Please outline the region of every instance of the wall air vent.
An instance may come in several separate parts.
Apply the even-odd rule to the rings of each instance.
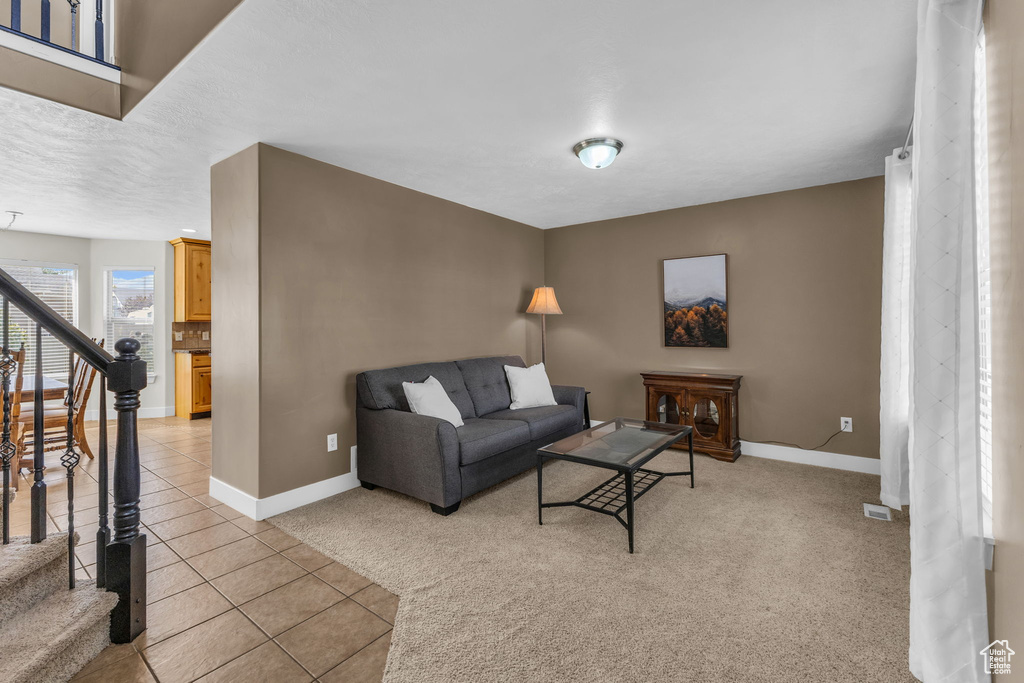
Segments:
[[[864,503],[863,505],[865,517],[887,521],[892,521],[891,512],[890,508],[883,505],[879,505]]]

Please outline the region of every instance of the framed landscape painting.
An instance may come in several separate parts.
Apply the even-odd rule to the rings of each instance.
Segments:
[[[664,325],[665,345],[669,347],[703,347],[726,348],[728,344],[728,314],[726,280],[726,254],[670,259],[664,260]]]

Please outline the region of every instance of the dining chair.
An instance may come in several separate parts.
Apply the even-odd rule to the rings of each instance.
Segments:
[[[97,370],[78,357],[75,363],[71,389],[65,397],[63,406],[58,408],[44,408],[42,441],[44,452],[66,449],[67,443],[67,426],[69,401],[72,408],[72,436],[74,446],[91,459],[94,458],[85,433],[85,420],[86,408]],[[18,422],[20,426],[17,453],[17,472],[21,471],[24,462],[30,461],[35,446],[34,421],[34,407],[21,410]],[[101,340],[98,344],[102,347],[105,343]]]
[[[24,379],[24,369],[27,352],[23,343],[19,350],[10,353],[12,359],[16,366],[13,386],[9,394],[9,399],[11,403],[11,410],[10,437],[11,443],[15,445],[15,453],[12,459],[12,465],[17,465],[20,459],[17,448],[20,440],[19,420],[21,404],[21,397]],[[18,490],[19,471],[16,467],[12,467],[12,484],[15,490]]]

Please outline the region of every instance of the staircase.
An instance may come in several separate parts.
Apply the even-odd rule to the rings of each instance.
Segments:
[[[130,643],[146,630],[146,536],[140,532],[140,470],[137,425],[140,392],[146,385],[146,363],[137,355],[142,342],[129,338],[116,342],[116,359],[0,268],[0,461],[2,472],[0,571],[0,681],[34,683],[68,680],[111,643]],[[87,525],[97,521],[95,580],[78,583],[73,552],[77,541],[75,499],[76,470],[81,458],[73,431],[76,357],[96,370],[99,378],[99,432],[97,453],[98,507],[85,512]],[[24,354],[15,355],[11,346],[11,308],[28,318],[27,342],[42,350],[44,330],[66,347],[68,356],[66,437],[52,441],[58,454],[48,464],[44,418],[43,365],[40,352],[35,354],[34,382],[31,402],[12,392],[12,380],[27,373]],[[28,504],[30,537],[12,536],[12,480],[20,474],[12,467],[19,448],[12,436],[16,406],[32,403],[32,449],[19,461],[32,470]],[[47,506],[47,470],[64,468],[66,499],[57,504],[67,509],[63,533],[48,533],[48,514],[59,506]],[[117,423],[113,463],[108,463],[107,393],[113,394]]]
[[[11,683],[43,683],[68,681],[110,643],[110,612],[118,602],[118,595],[88,583],[68,591],[69,540],[67,533],[50,535],[44,541],[33,544],[28,537],[16,537],[0,548],[0,644],[0,677]]]

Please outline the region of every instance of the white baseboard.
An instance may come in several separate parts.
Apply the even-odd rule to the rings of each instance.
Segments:
[[[255,520],[262,520],[312,503],[360,486],[356,470],[355,446],[350,450],[351,466],[349,473],[294,489],[262,499],[250,495],[214,477],[210,477],[209,495],[214,498]]]
[[[152,418],[159,418],[172,416],[176,413],[174,406],[144,406],[139,408],[137,415],[139,419]],[[86,421],[97,421],[99,418],[99,409],[86,410]],[[107,422],[116,420],[117,413],[113,408],[108,405],[107,414]]]
[[[745,441],[741,441],[741,454],[750,456],[816,466],[864,473],[876,475],[880,475],[880,460],[876,459],[821,451],[803,449],[773,444],[765,444]]]
[[[864,473],[876,475],[880,475],[880,460],[876,459],[821,451],[803,449],[773,444],[765,444],[741,440],[741,454],[750,456],[816,466]],[[590,427],[596,426],[604,421],[596,420],[591,420]]]
[[[292,510],[360,486],[358,479],[353,472],[261,499],[254,497],[234,487],[211,476],[209,495],[219,501],[226,504],[254,520],[262,520]]]

